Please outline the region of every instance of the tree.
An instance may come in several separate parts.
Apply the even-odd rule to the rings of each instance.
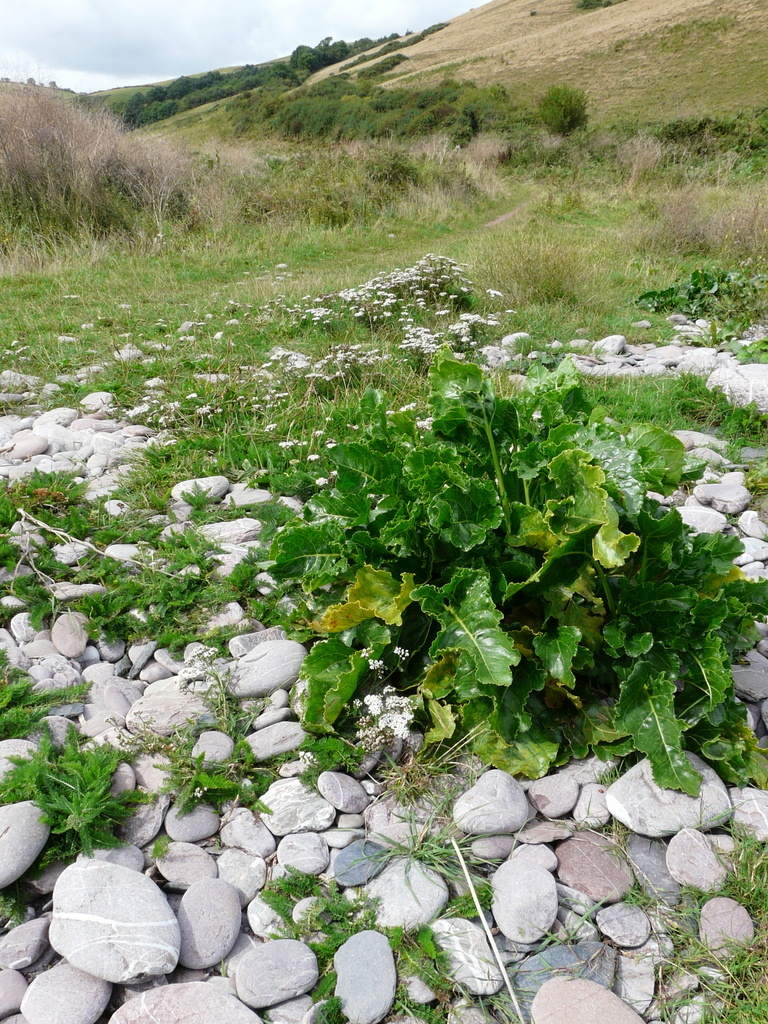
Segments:
[[[538,107],[539,117],[546,127],[553,133],[566,135],[586,125],[588,120],[587,105],[587,95],[583,90],[565,85],[556,85],[549,88],[540,101]]]

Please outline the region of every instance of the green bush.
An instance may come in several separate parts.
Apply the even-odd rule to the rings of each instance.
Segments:
[[[566,135],[586,125],[588,121],[587,106],[587,95],[583,90],[564,85],[556,85],[549,88],[540,101],[538,107],[539,117],[546,127],[553,133]]]
[[[389,687],[408,697],[428,743],[466,736],[482,759],[515,773],[539,777],[552,766],[593,751],[605,758],[639,752],[649,757],[658,784],[696,794],[700,781],[683,750],[699,752],[729,782],[768,781],[766,757],[746,724],[745,709],[735,698],[730,663],[756,640],[754,620],[768,610],[768,583],[746,581],[732,562],[743,549],[737,537],[691,534],[678,513],[646,497],[649,490],[668,493],[700,473],[700,463],[688,465],[681,441],[647,423],[621,429],[592,407],[572,365],[529,374],[525,388],[508,399],[498,396],[483,368],[442,353],[431,367],[430,418],[409,410],[387,415],[383,395],[369,390],[362,404],[370,424],[355,441],[335,446],[336,485],[307,502],[303,517],[274,537],[271,573],[292,590],[296,636],[317,640],[304,663],[303,724],[314,733],[355,733],[354,700]]]

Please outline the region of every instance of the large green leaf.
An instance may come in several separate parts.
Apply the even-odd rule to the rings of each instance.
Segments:
[[[437,620],[442,628],[430,648],[430,655],[435,661],[448,651],[459,655],[455,678],[455,689],[458,700],[465,701],[480,695],[482,686],[508,686],[511,682],[510,667],[519,663],[520,655],[510,639],[498,626],[502,616],[491,596],[489,574],[483,570],[464,569],[454,574],[450,582],[441,588],[428,585],[417,587],[412,594],[413,599],[420,602],[423,611]]]
[[[278,580],[299,579],[306,593],[349,575],[349,545],[343,527],[334,521],[330,520],[326,522],[293,525],[288,529],[277,533],[272,543],[271,554],[273,561],[270,572]]]
[[[404,574],[401,580],[397,580],[389,571],[375,569],[368,564],[357,571],[354,584],[348,589],[345,603],[333,605],[327,609],[320,622],[320,628],[323,632],[332,633],[347,629],[370,618],[376,617],[391,625],[402,625],[402,613],[410,603],[414,583],[412,574]]]
[[[368,661],[361,653],[349,647],[335,636],[315,644],[302,665],[302,677],[308,681],[308,688],[303,708],[302,722],[310,731],[328,733],[333,731],[333,725],[341,712],[354,695],[359,684],[369,670]]]
[[[642,477],[648,488],[665,494],[669,493],[679,485],[683,475],[685,460],[685,447],[679,439],[661,428],[646,423],[632,426],[625,436],[627,443],[639,453],[642,461]]]
[[[449,705],[444,704],[432,699],[427,699],[426,708],[431,724],[424,735],[424,742],[428,744],[442,741],[450,738],[454,735],[457,725],[454,713]]]
[[[571,667],[581,636],[581,632],[573,626],[558,626],[555,630],[536,636],[533,641],[534,648],[549,676],[566,686],[570,688],[574,685],[575,679]]]
[[[430,524],[443,542],[448,543],[463,551],[468,551],[484,542],[489,531],[499,526],[502,518],[502,513],[495,487],[489,481],[471,481],[462,487],[453,485],[445,488],[432,499],[427,510]]]
[[[336,445],[331,452],[331,458],[336,467],[338,474],[336,486],[339,491],[346,493],[359,492],[365,495],[396,494],[401,476],[401,463],[393,452],[376,452],[371,445],[364,442],[351,442]]]
[[[480,366],[469,361],[457,361],[447,350],[443,350],[435,357],[429,372],[430,390],[430,404],[433,416],[432,431],[450,436],[461,435],[468,427],[472,430],[476,421],[492,421],[495,409],[495,397],[492,383]]]
[[[728,695],[733,692],[733,678],[730,667],[730,661],[721,639],[715,635],[706,635],[696,638],[688,655],[688,668],[683,680],[683,690],[677,695],[676,704],[677,714],[687,725],[691,725],[710,712],[718,705],[723,703]]]
[[[632,672],[622,686],[621,694],[616,710],[616,725],[634,737],[635,747],[644,752],[650,760],[655,781],[660,787],[680,790],[692,796],[698,795],[701,779],[684,754],[682,744],[682,726],[676,717],[674,708],[675,686],[673,678],[663,673],[654,673],[653,668],[646,664],[639,664]]]

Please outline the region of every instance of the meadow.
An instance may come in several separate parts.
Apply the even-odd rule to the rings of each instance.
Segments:
[[[171,489],[179,480],[216,474],[304,502],[326,492],[337,470],[332,451],[364,433],[372,415],[368,389],[380,391],[388,415],[425,409],[435,355],[447,345],[472,365],[480,349],[514,333],[525,333],[516,350],[520,368],[557,369],[578,341],[622,333],[630,342],[667,343],[674,335],[666,313],[639,305],[639,296],[690,280],[693,272],[734,273],[759,282],[768,270],[768,212],[759,121],[677,122],[665,132],[592,126],[561,138],[531,123],[502,134],[479,133],[461,148],[439,133],[424,139],[305,143],[274,137],[200,141],[125,132],[106,115],[82,111],[43,91],[0,89],[0,138],[15,140],[0,152],[1,369],[36,376],[43,406],[73,406],[90,391],[111,391],[123,417],[158,429],[160,438],[113,495],[131,509],[118,525],[73,495],[50,506],[50,493],[65,493],[68,482],[45,477],[8,489],[0,514],[8,529],[19,505],[43,516],[54,507],[58,528],[103,546],[116,539],[158,539],[152,516],[165,511]],[[260,560],[249,561],[226,583],[208,574],[205,551],[176,544],[174,569],[202,565],[201,582],[176,590],[149,568],[138,580],[110,575],[111,605],[83,604],[93,622],[131,642],[151,627],[163,644],[177,651],[194,638],[220,604],[237,598],[250,615],[275,625],[280,610],[259,585]],[[742,447],[768,444],[765,420],[754,408],[735,409],[695,377],[648,377],[619,382],[587,380],[582,384],[591,404],[621,424],[648,423],[668,430],[693,427],[722,435],[736,463]],[[768,315],[768,292],[763,285],[733,289],[710,303],[711,344],[723,344]],[[758,1021],[751,994],[765,967],[764,939],[711,986],[726,1005],[718,1020]],[[731,887],[766,926],[764,853],[745,845]],[[23,594],[40,623],[52,612],[51,600],[32,579]],[[293,518],[292,510],[275,502],[264,514],[267,540]],[[222,627],[202,637],[221,650],[233,632]],[[500,395],[509,400],[515,385],[493,374]],[[757,495],[768,489],[768,471],[750,484]],[[141,358],[114,358],[126,345],[138,347]],[[201,503],[193,520],[203,525],[212,515]],[[15,412],[11,398],[0,403],[0,414]]]

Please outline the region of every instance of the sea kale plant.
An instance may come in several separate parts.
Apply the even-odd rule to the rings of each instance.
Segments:
[[[334,484],[307,502],[302,518],[281,529],[273,542],[271,572],[288,586],[295,580],[294,635],[315,641],[304,663],[303,724],[317,734],[355,734],[353,702],[389,686],[410,697],[428,743],[468,736],[475,752],[492,765],[534,777],[572,756],[646,754],[659,784],[695,794],[701,781],[683,751],[698,751],[727,781],[768,783],[765,756],[757,747],[734,691],[729,664],[755,642],[754,619],[768,612],[768,582],[748,582],[731,560],[743,550],[736,536],[691,534],[676,510],[659,504],[648,492],[667,494],[700,473],[700,465],[687,463],[682,443],[658,427],[638,424],[624,430],[591,406],[568,361],[554,371],[534,370],[516,392],[509,378],[502,396],[482,368],[443,350],[430,369],[430,416],[387,412],[382,394],[368,390],[363,401],[368,427],[333,449]]]

